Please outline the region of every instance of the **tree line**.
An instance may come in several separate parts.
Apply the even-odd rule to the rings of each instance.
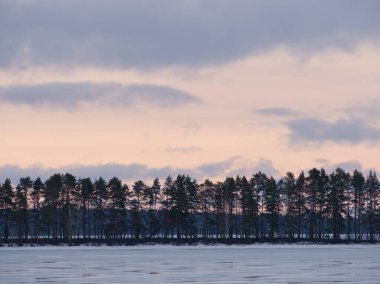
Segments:
[[[150,185],[140,179],[129,186],[116,177],[106,181],[101,177],[93,181],[89,178],[77,178],[70,173],[53,175],[43,182],[40,178],[33,180],[29,177],[21,177],[17,185],[13,185],[10,179],[6,179],[0,186],[0,243],[19,243],[28,242],[41,243],[49,241],[72,243],[76,240],[86,241],[139,240],[185,240],[197,239],[265,241],[286,240],[290,241],[305,240],[328,240],[377,241],[380,233],[380,213],[379,202],[380,184],[375,172],[371,172],[365,177],[358,169],[351,173],[338,168],[328,175],[324,169],[313,168],[306,173],[302,172],[297,176],[290,172],[278,180],[261,172],[248,176],[227,177],[223,182],[213,182],[208,179],[201,183],[187,175],[179,175],[175,178],[168,176],[162,183],[157,177]]]

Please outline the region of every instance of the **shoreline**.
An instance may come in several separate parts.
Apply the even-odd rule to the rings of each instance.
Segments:
[[[379,241],[361,240],[312,240],[308,239],[294,240],[279,239],[275,240],[261,239],[226,239],[222,240],[218,239],[155,239],[142,239],[138,240],[132,239],[122,239],[106,240],[94,239],[90,240],[78,239],[71,240],[71,242],[64,240],[45,239],[36,241],[31,239],[20,241],[16,240],[0,241],[0,248],[3,247],[58,247],[62,246],[67,247],[102,247],[125,246],[194,246],[216,246],[220,245],[227,246],[265,245],[307,245],[305,246],[314,245],[376,245],[380,243]]]

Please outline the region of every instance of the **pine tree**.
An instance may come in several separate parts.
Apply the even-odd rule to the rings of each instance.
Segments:
[[[0,202],[2,217],[3,224],[4,226],[3,231],[4,241],[8,241],[10,233],[11,212],[14,202],[14,194],[12,185],[10,179],[6,179],[4,183],[1,185],[0,190]]]
[[[369,238],[372,241],[374,241],[377,227],[378,210],[379,200],[379,189],[380,187],[378,179],[375,172],[371,171],[370,171],[369,175],[367,178],[365,186],[366,186],[367,198],[366,196],[367,202],[367,222],[368,226]]]
[[[91,222],[90,205],[92,198],[93,190],[94,190],[92,182],[90,178],[79,179],[79,194],[82,210],[82,229],[83,239],[85,239],[87,235],[89,239],[90,237],[91,239],[91,227],[92,229]]]
[[[345,191],[350,181],[349,175],[341,168],[337,168],[330,176],[330,182],[329,189],[327,195],[328,206],[327,208],[330,215],[330,222],[334,240],[340,240],[340,235],[344,228],[344,219],[343,215],[345,212],[345,205],[344,207],[345,199]]]
[[[45,186],[43,190],[44,208],[44,216],[45,222],[47,229],[47,236],[49,237],[52,230],[52,235],[55,241],[58,239],[59,228],[60,222],[60,198],[62,187],[62,175],[57,173],[53,175],[45,182]]]
[[[97,180],[96,179],[93,186],[94,188],[94,192],[93,192],[95,208],[95,219],[97,223],[97,233],[100,238],[103,239],[105,230],[105,223],[107,207],[107,202],[109,198],[109,194],[106,181],[101,177]]]
[[[75,200],[77,200],[79,195],[78,191],[78,187],[76,177],[68,173],[63,176],[62,185],[61,200],[62,206],[64,222],[63,222],[65,230],[64,234],[65,240],[66,238],[70,244],[72,239],[73,217],[73,212],[76,208]]]
[[[320,171],[315,168],[313,168],[313,169],[309,171],[309,175],[306,178],[306,198],[307,212],[307,216],[308,216],[307,220],[309,236],[310,239],[314,239],[316,231],[316,209],[317,199],[318,183],[320,176]]]
[[[355,170],[352,177],[352,183],[354,194],[353,198],[354,206],[354,228],[355,240],[359,240],[361,239],[362,229],[362,222],[363,214],[365,210],[365,179],[362,173],[357,170]]]
[[[33,209],[33,213],[32,211],[33,217],[33,235],[36,242],[38,242],[38,240],[40,233],[40,227],[41,215],[40,217],[41,201],[42,193],[44,185],[39,176],[34,182],[33,184],[33,188],[30,194],[32,199]]]
[[[227,201],[227,195],[226,186],[224,182],[218,182],[215,186],[214,204],[215,208],[216,232],[217,237],[221,238],[225,238],[226,234],[227,222],[226,218],[227,214],[226,215]]]
[[[290,239],[294,239],[297,227],[297,193],[295,177],[293,173],[289,172],[280,180],[279,184],[279,188],[280,186],[283,193],[284,199],[283,198],[284,204],[285,209],[286,207],[286,212],[285,216],[286,220],[287,235]]]
[[[203,217],[202,223],[202,237],[206,239],[212,234],[211,232],[213,231],[211,225],[215,225],[215,219],[212,219],[212,210],[214,206],[215,186],[212,181],[206,179],[204,183],[200,185],[200,190],[199,195],[201,207],[201,213]]]
[[[297,227],[297,238],[301,240],[304,236],[304,221],[305,201],[305,176],[303,170],[298,177],[296,181],[297,203],[296,201],[297,211],[297,220],[298,218]]]
[[[349,172],[347,172],[347,186],[346,184],[344,195],[345,195],[344,202],[345,209],[344,210],[344,215],[346,226],[346,231],[347,239],[350,240],[351,238],[351,225],[352,221],[351,210],[351,204],[353,197],[352,178]]]
[[[325,234],[326,221],[327,217],[326,215],[327,213],[327,193],[329,185],[329,177],[326,173],[323,167],[320,171],[320,177],[318,181],[317,200],[317,222],[318,238],[320,239],[324,238]]]
[[[177,239],[178,239],[182,238],[186,225],[186,214],[187,198],[185,186],[184,181],[186,176],[182,175],[178,175],[174,182],[173,207],[173,211],[174,223],[176,230]]]
[[[159,202],[159,198],[161,193],[161,187],[160,182],[158,178],[155,178],[151,187],[146,186],[144,187],[143,196],[144,202],[146,205],[147,214],[146,215],[148,227],[148,237],[150,238],[154,237],[157,233],[159,225],[159,222],[157,214],[157,206]]]
[[[187,175],[184,180],[184,186],[186,194],[186,204],[184,213],[185,217],[185,234],[186,238],[190,236],[190,237],[197,237],[197,224],[196,215],[199,208],[199,193],[198,195],[199,186],[196,180]]]
[[[139,239],[141,235],[145,235],[145,228],[143,212],[143,205],[144,205],[143,201],[144,191],[146,194],[148,186],[142,181],[140,180],[135,182],[132,188],[131,201],[130,199],[131,216],[132,214],[131,221],[132,229],[135,239]]]
[[[268,218],[269,233],[268,235],[270,240],[273,240],[276,232],[279,236],[279,226],[280,204],[280,193],[277,187],[276,180],[271,176],[266,182],[264,189],[264,193],[263,198],[266,214]]]
[[[235,206],[235,202],[237,198],[237,191],[236,184],[234,178],[230,177],[226,177],[228,178],[225,180],[227,204],[228,206],[228,211],[227,228],[229,239],[233,239],[233,231],[236,220],[236,217],[234,213]]]
[[[23,222],[22,227],[23,225],[24,238],[27,239],[29,234],[29,227],[28,212],[29,192],[31,191],[33,184],[33,182],[30,177],[26,177],[24,178],[20,178],[19,186],[22,193],[24,195],[22,199],[23,199],[22,203],[22,207],[18,207],[19,210],[21,210],[20,213],[21,215],[21,211],[23,216],[22,219]]]
[[[256,238],[260,238],[258,237],[264,238],[266,232],[265,231],[264,202],[264,198],[263,198],[268,178],[265,173],[263,173],[259,171],[258,173],[254,174],[252,179],[251,182],[253,189],[255,199],[257,204],[258,204],[257,209],[255,213],[256,220],[255,221],[256,225],[256,229],[255,232]]]
[[[173,238],[174,222],[174,200],[175,188],[173,180],[171,176],[168,176],[165,181],[163,188],[161,201],[162,211],[162,223],[161,221],[163,228],[163,236],[166,240],[167,237],[168,239],[169,233],[172,239]]]
[[[113,238],[121,237],[125,235],[126,229],[126,215],[127,195],[129,190],[127,186],[122,184],[121,180],[115,177],[108,182],[109,199],[110,215],[111,222],[110,227],[112,234]]]
[[[16,185],[16,190],[14,202],[15,220],[16,221],[17,233],[19,244],[23,243],[22,242],[23,234],[24,234],[25,224],[27,225],[27,199],[26,199],[24,194],[23,189],[20,185]]]
[[[237,184],[238,190],[241,194],[240,195],[240,200],[242,215],[243,225],[243,235],[245,238],[249,238],[253,235],[254,225],[253,223],[255,218],[255,213],[258,205],[254,197],[253,189],[244,175]]]

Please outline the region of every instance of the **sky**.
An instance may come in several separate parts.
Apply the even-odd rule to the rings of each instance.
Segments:
[[[297,173],[315,167],[323,167],[331,172],[338,166],[350,171],[356,169],[364,171],[380,169],[380,2],[376,0],[281,0],[156,0],[120,1],[80,0],[0,0],[0,182],[8,177],[17,180],[20,176],[47,177],[56,172],[69,172],[81,177],[118,177],[124,180],[150,179],[185,173],[199,179],[220,180],[227,176],[250,175],[259,170],[279,178],[290,171]]]

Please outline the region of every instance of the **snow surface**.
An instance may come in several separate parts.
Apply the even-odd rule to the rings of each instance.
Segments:
[[[380,283],[380,246],[374,245],[288,245],[210,246],[158,246],[110,247],[0,247],[0,283],[335,283]]]

